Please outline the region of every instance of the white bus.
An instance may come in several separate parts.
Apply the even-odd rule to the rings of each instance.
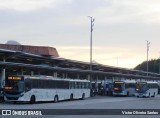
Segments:
[[[134,96],[135,94],[136,81],[133,81],[126,80],[122,81],[114,81],[113,84],[113,96],[119,95],[128,96]]]
[[[136,85],[136,91],[135,96],[140,97],[155,97],[158,93],[158,83],[156,82],[151,82],[147,81],[149,82],[143,81],[145,82],[137,82]]]
[[[86,80],[82,80],[64,79],[60,79],[52,77],[46,76],[7,76],[6,79],[4,90],[4,96],[6,101],[14,101],[14,103],[22,101],[23,102],[29,102],[33,104],[34,103],[40,101],[52,101],[57,102],[61,100],[67,100],[80,99],[84,99],[90,96],[90,81]]]

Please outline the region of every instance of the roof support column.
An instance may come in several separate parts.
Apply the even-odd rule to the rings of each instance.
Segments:
[[[115,80],[114,77],[112,77],[112,84]]]
[[[91,73],[87,75],[87,80],[91,81],[90,82],[90,91],[92,88],[92,83],[93,79],[92,81],[93,77],[92,79],[92,73]]]
[[[62,77],[64,80],[67,76],[67,73],[65,71],[62,75]]]
[[[25,74],[24,73],[23,68],[21,68],[21,75]]]
[[[41,75],[41,73],[42,72],[38,71],[38,75]]]
[[[87,77],[87,79],[91,81],[90,78],[91,75],[88,74]]]
[[[78,72],[77,75],[77,79],[81,78],[80,77]]]
[[[57,78],[57,72],[53,72],[53,76]]]
[[[96,77],[98,83],[99,79],[98,75],[96,75],[97,79]]]
[[[34,71],[31,71],[31,76],[35,75],[34,74]]]
[[[5,85],[5,83],[6,71],[5,66],[2,70],[1,85],[2,89]],[[3,60],[3,62],[6,62],[6,59],[4,55]]]
[[[107,81],[107,76],[105,74],[104,81],[104,92],[105,90],[104,94],[106,97],[107,93],[107,87],[106,89]]]
[[[66,80],[68,77],[68,73],[66,71],[65,76]]]

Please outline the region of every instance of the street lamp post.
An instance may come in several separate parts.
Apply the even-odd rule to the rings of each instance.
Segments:
[[[90,36],[90,70],[92,70],[92,35],[94,23],[95,19],[90,16],[87,16],[91,19],[91,23]]]
[[[147,77],[148,75],[148,55],[150,42],[147,40],[146,39],[147,45]]]
[[[159,75],[160,73],[160,55],[158,61],[159,65]],[[160,52],[158,53],[160,54]]]
[[[92,36],[93,28],[94,24],[93,24],[95,20],[95,19],[90,16],[87,16],[91,19],[91,23],[90,36],[90,71],[92,71]],[[89,77],[90,81],[90,86],[91,84],[90,88],[92,89],[92,74],[91,72]]]

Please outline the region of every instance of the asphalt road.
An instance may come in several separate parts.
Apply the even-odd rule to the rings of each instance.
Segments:
[[[49,115],[45,116],[23,116],[23,118],[47,118],[45,117],[54,118],[94,118],[119,118],[145,118],[143,117],[150,118],[158,118],[160,117],[160,110],[159,110],[158,115],[96,115],[100,112],[97,110],[104,110],[117,109],[126,111],[128,110],[135,111],[135,109],[147,109],[152,112],[153,110],[154,109],[160,109],[160,99],[160,95],[159,95],[154,98],[146,98],[126,97],[117,97],[99,96],[93,97],[83,100],[66,101],[62,101],[57,103],[47,102],[33,104],[29,104],[23,103],[14,104],[10,102],[0,103],[0,109],[12,109],[12,110],[16,109],[20,110],[31,109],[37,110],[45,109],[49,109],[54,110],[61,109],[58,113],[58,115],[50,116]],[[65,115],[64,116],[65,112],[61,111],[62,109],[64,110],[66,110],[70,109],[70,113],[74,113],[77,115]],[[0,118],[18,118],[22,118],[22,116],[0,116]],[[82,109],[82,111],[86,110],[85,115],[82,115],[84,112],[75,111],[80,109],[81,109]],[[95,109],[94,111],[92,110],[92,111],[89,109]],[[87,113],[88,111],[88,114],[92,114],[91,115],[87,115]],[[99,111],[101,112],[103,113],[103,111]]]

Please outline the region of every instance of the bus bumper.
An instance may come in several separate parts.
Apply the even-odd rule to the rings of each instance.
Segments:
[[[136,93],[135,96],[138,97],[146,97],[148,96],[144,93]]]
[[[125,92],[117,93],[118,92],[113,92],[113,94],[114,96],[119,95],[124,95],[125,97],[126,93]]]
[[[24,96],[24,94],[15,95],[5,94],[4,97],[5,101],[25,101]]]

